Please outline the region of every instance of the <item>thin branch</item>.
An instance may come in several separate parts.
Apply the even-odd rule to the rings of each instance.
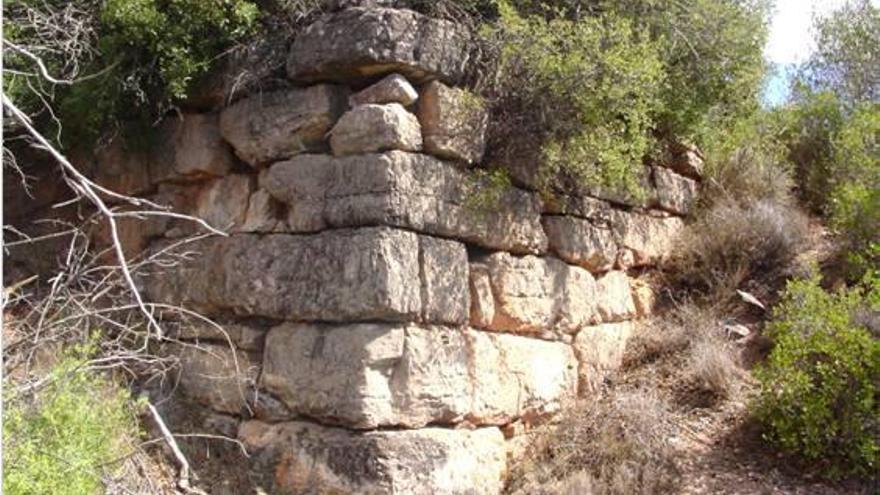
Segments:
[[[154,406],[149,401],[146,405],[160,430],[166,442],[171,449],[177,461],[180,465],[180,471],[178,485],[181,489],[188,493],[203,495],[207,495],[205,492],[197,488],[192,487],[190,483],[190,467],[186,458],[182,452],[173,435]]]

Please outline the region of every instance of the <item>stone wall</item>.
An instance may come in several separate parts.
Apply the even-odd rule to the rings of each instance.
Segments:
[[[489,209],[473,206],[475,170],[483,157],[487,115],[480,98],[459,87],[468,55],[469,34],[451,22],[426,18],[414,12],[373,6],[347,8],[326,15],[298,36],[290,50],[286,72],[296,87],[249,95],[210,113],[186,113],[163,124],[163,144],[150,153],[132,155],[111,146],[98,157],[100,182],[128,193],[142,194],[229,231],[229,237],[211,237],[186,246],[191,255],[169,270],[156,269],[139,280],[150,300],[185,306],[217,320],[221,326],[169,320],[166,325],[180,342],[167,348],[181,359],[180,391],[228,424],[236,424],[238,438],[253,451],[253,469],[267,472],[264,489],[272,493],[499,493],[520,433],[549,419],[580,394],[589,396],[618,365],[634,320],[651,312],[653,291],[639,276],[663,257],[696,196],[701,163],[694,151],[682,148],[666,166],[647,167],[652,196],[646,205],[624,205],[584,195],[543,200],[536,192],[514,186],[502,192]],[[127,251],[158,253],[196,230],[191,224],[161,218],[122,226]]]

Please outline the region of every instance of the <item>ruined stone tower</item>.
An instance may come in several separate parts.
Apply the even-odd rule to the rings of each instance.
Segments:
[[[253,469],[266,472],[264,489],[270,493],[496,494],[501,490],[509,461],[520,452],[520,434],[561,410],[579,394],[590,394],[619,363],[632,320],[650,311],[652,293],[636,277],[662,258],[695,197],[700,160],[688,149],[665,167],[648,167],[652,197],[642,206],[585,195],[544,200],[523,181],[499,194],[490,209],[473,208],[474,177],[483,155],[486,111],[480,99],[461,87],[470,48],[469,33],[455,24],[402,9],[359,6],[330,12],[299,34],[289,51],[287,73],[294,86],[276,91],[252,93],[208,111],[171,119],[163,126],[164,143],[158,156],[136,157],[104,152],[101,181],[128,192],[143,193],[230,232],[229,237],[209,237],[186,247],[193,254],[169,270],[155,270],[140,280],[150,300],[182,305],[215,319],[220,325],[167,322],[180,340],[201,345],[170,347],[181,359],[180,390],[196,402],[236,424],[238,437],[253,453]],[[126,229],[127,248],[156,253],[193,231],[190,225],[165,219]]]

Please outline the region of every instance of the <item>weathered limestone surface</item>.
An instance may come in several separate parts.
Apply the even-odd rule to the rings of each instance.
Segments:
[[[473,424],[504,424],[517,419],[532,421],[556,412],[575,395],[577,363],[570,345],[515,336],[435,326],[419,326],[411,324],[360,324],[338,325],[286,324],[273,329],[267,338],[262,386],[283,400],[290,410],[328,423],[363,429],[387,426],[422,427],[428,424],[454,424],[466,418]]]
[[[469,340],[473,383],[473,404],[469,419],[475,424],[506,424],[518,419],[528,423],[557,412],[575,396],[577,387],[577,363],[571,346],[563,343],[546,341],[506,334],[496,334],[471,330],[467,335]]]
[[[276,232],[286,230],[285,220],[281,216],[281,206],[265,189],[257,189],[250,195],[244,222],[241,226],[240,231],[245,232],[256,232],[265,233]]]
[[[169,334],[175,338],[183,340],[192,340],[200,342],[214,342],[218,344],[227,346],[231,345],[239,349],[249,351],[261,351],[267,330],[263,328],[245,324],[233,323],[225,323],[214,325],[203,322],[184,322],[172,324],[166,324]]]
[[[106,145],[95,150],[95,171],[94,178],[96,182],[102,186],[120,194],[137,195],[149,192],[153,185],[152,177],[150,173],[151,165],[150,157],[145,153],[140,153],[127,149],[118,137]],[[85,163],[78,163],[78,167],[82,169],[89,163],[85,159]]]
[[[612,209],[608,202],[587,196],[565,195],[560,194],[558,195],[552,195],[544,200],[543,204],[544,208],[544,213],[555,215],[559,215],[572,216],[592,220],[598,223],[608,223],[611,219]]]
[[[361,433],[304,422],[290,422],[271,424],[258,421],[246,421],[239,427],[239,439],[255,452],[258,460],[274,475],[271,493],[395,494],[434,495],[486,494],[493,495],[501,492],[507,461],[503,434],[493,427],[472,430],[455,430],[440,428],[425,428],[417,430],[373,431]]]
[[[348,90],[344,87],[331,85],[315,85],[307,88],[283,90],[256,94],[242,100],[223,110],[220,116],[220,129],[223,136],[233,147],[236,153],[242,160],[255,167],[310,151],[326,150],[325,135],[347,107]]]
[[[629,319],[635,316],[636,310],[629,279],[625,272],[619,271],[611,271],[596,280],[596,315],[599,319],[593,320],[601,322],[617,322]]]
[[[247,215],[251,192],[256,182],[252,176],[236,174],[219,179],[210,182],[208,186],[200,189],[196,201],[195,209],[192,213],[198,218],[202,219],[210,225],[218,229],[226,231],[237,231],[245,222]]]
[[[620,211],[615,211],[613,215],[612,227],[622,248],[626,248],[632,256],[627,265],[621,268],[629,268],[633,266],[643,266],[655,264],[668,254],[676,235],[685,226],[682,219],[674,217],[656,217],[643,214]]]
[[[173,117],[165,120],[160,130],[161,144],[156,148],[159,150],[151,173],[153,181],[216,177],[226,175],[234,165],[235,161],[232,151],[222,138],[216,113],[184,113],[179,117]]]
[[[656,188],[656,196],[659,207],[670,212],[682,215],[687,215],[697,199],[697,185],[696,181],[689,179],[667,169],[660,167],[655,167],[653,171],[653,176]]]
[[[632,333],[632,322],[621,322],[585,327],[579,331],[574,341],[574,349],[578,357],[579,391],[582,394],[596,393],[601,387],[604,381],[610,374],[619,369],[622,364],[626,343]]]
[[[594,273],[602,272],[612,269],[617,258],[618,249],[612,230],[605,226],[597,226],[591,221],[569,216],[543,216],[542,223],[548,238],[550,250],[566,261],[583,267]]]
[[[319,81],[347,81],[395,72],[417,82],[435,78],[454,83],[463,77],[468,61],[470,36],[465,28],[449,21],[433,19],[409,10],[357,7],[326,15],[308,27],[296,37],[291,48],[287,64],[288,77],[296,81],[308,82]]]
[[[471,391],[465,335],[459,330],[440,327],[420,327],[410,324],[376,324],[341,325],[287,324],[272,329],[267,339],[262,385],[282,399],[292,411],[317,418],[326,423],[336,423],[355,428],[371,428],[386,426],[422,427],[429,423],[450,423],[463,418],[470,408]]]
[[[449,87],[438,81],[433,81],[422,87],[418,108],[418,118],[421,124],[424,137],[424,146],[426,151],[439,157],[472,164],[481,161],[485,148],[485,134],[488,121],[488,116],[483,99],[463,89]]]
[[[411,85],[407,79],[399,74],[390,74],[376,83],[352,95],[349,99],[349,104],[353,107],[358,105],[371,104],[378,104],[399,103],[405,107],[411,105],[417,100],[419,95],[415,88]]]
[[[166,119],[159,128],[158,145],[148,151],[128,149],[122,139],[116,139],[95,151],[95,180],[104,187],[123,194],[137,195],[147,193],[160,181],[189,181],[222,176],[228,173],[235,162],[231,149],[220,137],[217,114],[185,113],[180,117]],[[78,165],[85,170],[90,161],[80,159]]]
[[[259,370],[259,361],[246,352],[234,351],[227,345],[215,345],[203,344],[199,347],[178,345],[171,345],[169,351],[180,358],[179,385],[188,396],[219,412],[239,414],[246,408],[247,398],[251,395]]]
[[[422,148],[422,134],[418,119],[398,103],[381,105],[377,104],[358,105],[344,114],[330,132],[330,144],[333,154],[337,156],[365,153],[379,152],[389,150],[418,151]]]
[[[631,284],[632,288],[632,293],[637,317],[646,317],[651,315],[654,311],[657,301],[657,295],[653,287],[649,281],[645,279],[634,279]]]
[[[393,151],[386,153],[334,158],[324,155],[300,155],[288,161],[275,164],[261,176],[261,185],[280,201],[290,206],[289,228],[293,231],[315,231],[330,227],[349,227],[381,224],[401,227],[446,237],[452,237],[493,249],[501,249],[521,253],[539,253],[545,251],[547,241],[540,224],[540,203],[536,195],[510,187],[502,193],[496,206],[484,211],[469,203],[472,191],[467,173],[452,165],[426,155]]]
[[[683,175],[700,180],[703,174],[705,164],[700,152],[695,146],[682,143],[672,146],[673,158],[667,163],[663,164]]]
[[[353,230],[339,230],[308,236],[240,234],[229,237],[207,239],[192,247],[203,254],[168,270],[148,277],[143,281],[147,294],[154,300],[183,304],[208,314],[227,312],[238,314],[290,320],[311,321],[417,320],[455,324],[465,323],[468,315],[467,259],[464,245],[437,239],[423,241],[415,233],[379,227]],[[423,295],[429,283],[433,293],[429,296]]]
[[[532,256],[517,257],[504,252],[498,252],[471,264],[473,272],[478,273],[477,277],[487,277],[491,291],[480,290],[472,293],[472,314],[481,315],[471,324],[490,330],[538,336],[544,338],[557,338],[561,335],[573,333],[581,326],[594,318],[595,312],[596,285],[593,276],[587,271],[555,259]],[[483,282],[477,280],[471,283],[472,288]]]

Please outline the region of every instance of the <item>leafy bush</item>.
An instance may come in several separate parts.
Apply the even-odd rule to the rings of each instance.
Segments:
[[[834,187],[830,199],[831,223],[844,237],[852,253],[863,258],[862,272],[871,265],[879,267],[880,259],[875,253],[880,247],[880,104],[866,104],[858,107],[844,125],[832,143],[835,168],[833,176]]]
[[[813,92],[807,91],[800,94],[798,102],[787,111],[788,129],[783,138],[788,148],[788,159],[794,165],[801,198],[814,210],[820,212],[825,210],[832,188],[835,165],[832,141],[843,126],[846,118],[844,107],[838,97],[832,92]]]
[[[776,341],[767,363],[756,372],[761,385],[761,393],[755,405],[756,416],[768,427],[768,438],[786,450],[798,453],[811,460],[824,460],[830,463],[838,474],[846,472],[869,473],[876,469],[880,453],[876,388],[880,378],[880,342],[864,327],[858,324],[854,316],[859,310],[880,311],[880,285],[869,290],[853,289],[832,294],[825,292],[815,278],[790,282],[781,303],[775,311],[775,319],[768,326],[768,335]]]
[[[631,22],[612,14],[573,20],[564,16],[523,15],[508,2],[499,2],[500,19],[490,36],[501,38],[501,92],[511,96],[501,101],[499,122],[508,124],[510,133],[500,140],[503,144],[519,141],[512,136],[532,137],[541,151],[541,180],[548,187],[560,176],[573,177],[577,183],[637,195],[641,192],[638,175],[641,170],[641,161],[651,146],[652,115],[659,106],[658,90],[663,77],[656,47],[648,40],[647,33],[634,28]],[[519,149],[502,156],[500,160],[523,160]],[[519,114],[510,120],[504,114]]]
[[[6,397],[3,424],[4,467],[3,492],[12,495],[81,495],[102,493],[102,475],[114,468],[113,461],[130,451],[130,442],[138,436],[137,422],[129,405],[127,393],[107,379],[81,368],[84,360],[76,356],[68,356],[56,365],[48,377],[51,383],[32,396]]]
[[[688,292],[711,301],[720,302],[734,296],[734,291],[748,281],[770,282],[789,267],[806,240],[807,228],[806,218],[795,207],[766,200],[738,202],[728,198],[718,203],[705,212],[693,223],[688,226],[678,239],[674,254],[666,266],[671,282]]]

